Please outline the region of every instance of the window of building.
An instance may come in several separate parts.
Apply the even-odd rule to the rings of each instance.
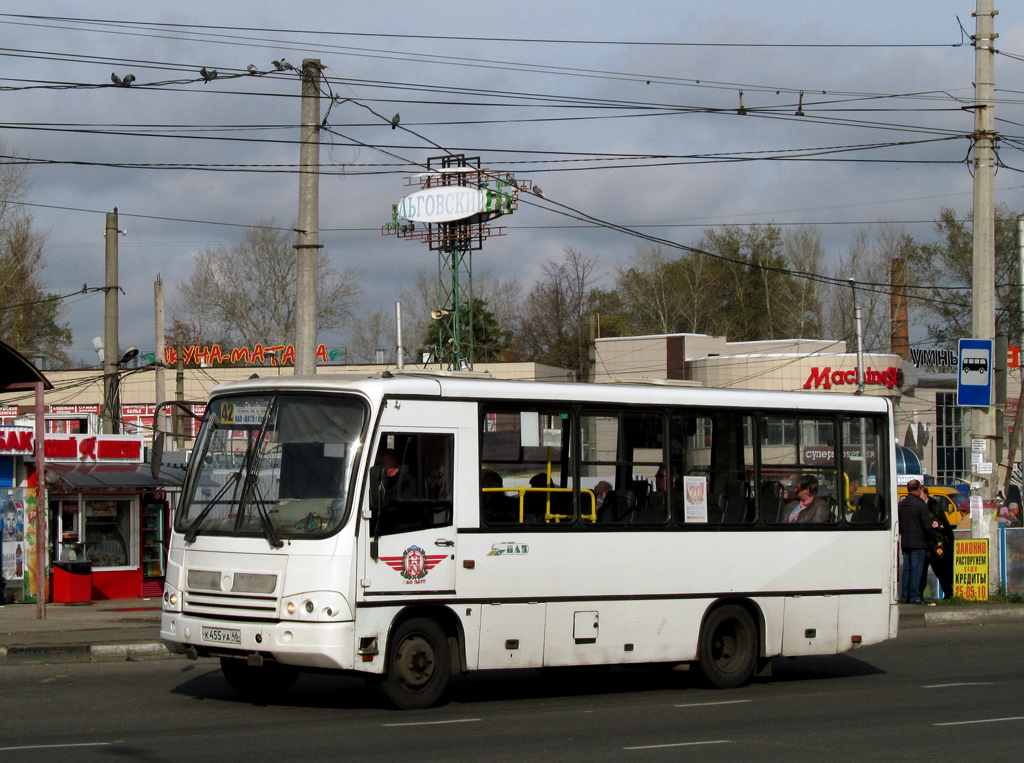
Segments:
[[[956,482],[965,481],[967,465],[966,450],[962,445],[962,408],[956,405],[956,395],[952,392],[937,392],[936,399],[935,451],[936,455],[935,472],[936,481],[941,484],[951,484]]]

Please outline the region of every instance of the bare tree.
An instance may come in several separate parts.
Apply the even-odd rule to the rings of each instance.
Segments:
[[[869,229],[854,230],[853,240],[847,250],[839,259],[831,275],[841,283],[823,289],[824,325],[825,335],[846,341],[848,348],[856,348],[855,307],[861,307],[864,350],[889,352],[890,336],[889,300],[891,289],[888,284],[892,258],[909,256],[916,245],[899,226],[884,224],[873,232]],[[848,283],[852,279],[856,292]]]
[[[786,258],[798,275],[793,294],[793,300],[790,304],[792,325],[797,327],[797,337],[809,337],[819,333],[823,324],[823,309],[819,294],[822,281],[814,277],[825,275],[825,253],[820,229],[814,226],[800,226],[789,230],[784,234],[783,245]]]
[[[29,186],[24,165],[6,159],[0,162],[0,339],[26,355],[43,352],[55,365],[70,365],[71,361],[68,351],[72,341],[72,332],[69,324],[63,320],[65,308],[58,296],[46,291],[44,276],[46,235],[34,228],[31,214],[15,203],[24,198]],[[4,142],[0,141],[0,155],[7,154]]]
[[[242,345],[267,344],[286,344],[294,340],[297,281],[297,263],[290,232],[276,228],[271,220],[247,229],[243,241],[235,245],[197,252],[192,274],[179,288],[172,317],[198,328],[208,342],[231,342]],[[325,254],[321,251],[318,261],[317,304],[316,328],[335,330],[347,325],[361,292],[358,270],[350,269],[338,272]]]
[[[395,363],[396,333],[395,316],[394,311],[380,310],[354,320],[348,333],[347,362],[352,363],[375,363],[377,349],[383,349],[388,363]]]
[[[624,313],[629,316],[628,330],[641,334],[664,334],[678,332],[686,323],[686,303],[693,297],[693,290],[688,288],[687,269],[680,259],[670,261],[661,245],[647,243],[637,245],[628,267],[616,269],[615,286]]]
[[[563,262],[548,261],[543,268],[544,276],[531,290],[525,301],[524,310],[515,337],[517,355],[526,359],[568,367],[581,379],[585,379],[589,371],[589,315],[595,286],[597,262],[571,247],[565,247]]]

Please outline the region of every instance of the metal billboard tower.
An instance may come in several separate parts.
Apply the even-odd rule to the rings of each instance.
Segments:
[[[427,242],[430,250],[438,252],[438,303],[431,316],[438,322],[439,343],[436,349],[436,361],[447,370],[472,370],[474,361],[472,251],[481,249],[485,238],[507,234],[504,227],[492,227],[488,222],[517,209],[520,187],[511,173],[501,174],[480,167],[480,159],[451,154],[429,159],[426,172],[407,179],[407,185],[421,188],[392,207],[392,221],[381,228],[383,234]]]

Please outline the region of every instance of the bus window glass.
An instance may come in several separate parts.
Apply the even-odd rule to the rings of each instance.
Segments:
[[[837,435],[835,422],[831,419],[790,416],[763,416],[760,421],[761,441],[761,468],[758,492],[764,522],[795,526],[833,524],[839,520],[839,497],[843,495],[837,456]]]
[[[377,535],[386,535],[451,526],[453,519],[452,482],[454,458],[454,436],[450,434],[432,434],[391,432],[382,435],[375,457],[375,464],[384,467],[387,473],[387,504],[375,518]]]
[[[572,417],[568,407],[488,407],[483,410],[481,430],[481,518],[487,524],[520,523],[544,525],[562,525],[572,522],[575,516],[572,479],[569,465],[571,457]]]
[[[843,423],[843,474],[844,506],[847,522],[859,525],[888,524],[889,477],[885,474],[886,454],[886,444],[884,438],[884,421],[878,418],[864,417],[849,417]]]
[[[669,480],[676,519],[686,524],[747,524],[756,520],[755,505],[751,486],[753,475],[753,450],[749,440],[752,427],[749,415],[734,411],[705,411],[701,412],[680,412],[673,416],[671,425],[672,439]]]
[[[212,402],[194,456],[199,466],[194,472],[177,519],[177,528],[183,532],[296,537],[314,537],[334,531],[346,518],[365,419],[365,406],[355,399],[342,397],[283,395],[276,398],[265,396],[222,398]]]
[[[615,487],[620,473],[625,474],[630,470],[619,458],[619,420],[616,412],[594,412],[584,411],[580,416],[581,436],[581,459],[580,470],[581,492],[581,516],[584,522],[603,522],[616,521],[618,494]]]

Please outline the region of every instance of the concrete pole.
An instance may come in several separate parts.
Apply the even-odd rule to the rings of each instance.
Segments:
[[[110,213],[106,213],[105,242],[105,290],[103,368],[104,400],[104,409],[102,422],[103,434],[119,434],[120,405],[117,373],[119,357],[118,314],[118,224],[117,207]]]
[[[155,340],[155,404],[159,405],[166,400],[165,342],[164,327],[165,316],[164,303],[164,294],[162,278],[159,273],[154,285],[154,295],[155,313],[154,318]],[[165,419],[167,414],[165,409],[162,415],[154,417],[154,435],[168,432]]]
[[[320,91],[321,62],[317,59],[304,59],[302,67],[301,136],[299,182],[299,204],[297,258],[298,266],[296,316],[295,373],[302,375],[316,374],[317,259],[320,247],[318,242]]]
[[[974,150],[973,264],[973,292],[972,333],[973,338],[995,339],[995,253],[994,180],[995,163],[994,140],[994,0],[977,0],[975,46],[976,52]],[[973,439],[984,441],[984,462],[991,465],[996,462],[996,408],[972,408],[971,435]],[[981,521],[972,521],[972,536],[989,538],[990,568],[990,591],[996,591],[1001,581],[999,565],[994,563],[997,554],[998,526],[990,510],[983,510]],[[979,495],[986,501],[995,501],[998,476],[994,469],[988,473],[972,473],[972,495]]]
[[[403,342],[402,327],[402,322],[401,301],[395,301],[396,311],[397,343],[396,350],[396,368],[400,370],[404,368],[404,355],[405,351]]]

